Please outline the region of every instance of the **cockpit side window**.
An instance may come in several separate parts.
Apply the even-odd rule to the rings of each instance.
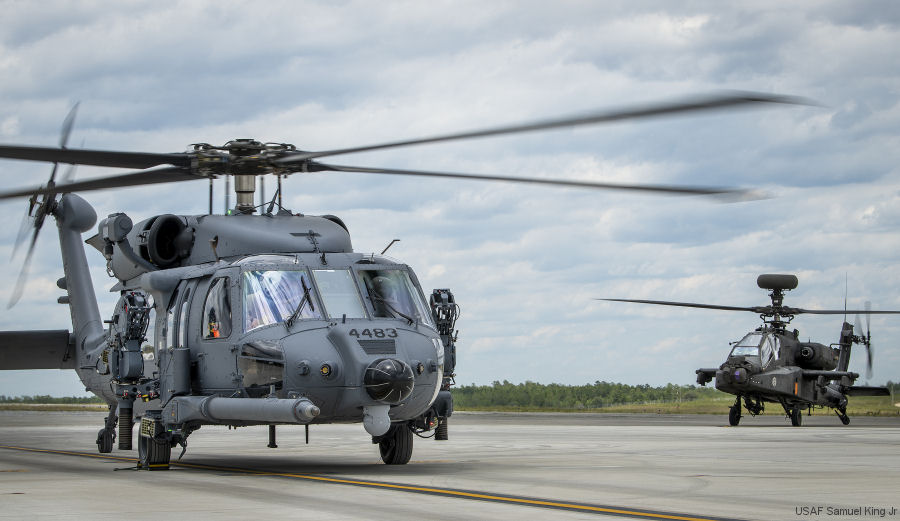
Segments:
[[[192,287],[187,287],[183,295],[183,299],[180,308],[178,320],[178,329],[180,337],[180,347],[186,347],[188,344],[189,335],[188,330],[188,311],[192,295]]]
[[[162,334],[165,338],[164,346],[168,348],[174,348],[176,343],[175,330],[175,316],[178,299],[180,295],[180,291],[176,289],[176,290],[172,297],[166,312],[166,318],[165,327]]]
[[[228,292],[228,277],[221,277],[216,279],[211,283],[204,303],[203,312],[203,339],[210,339],[226,338],[230,336],[232,331],[232,314],[231,305]]]

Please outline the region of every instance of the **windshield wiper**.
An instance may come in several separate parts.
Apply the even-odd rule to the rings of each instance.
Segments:
[[[417,323],[417,320],[402,312],[397,309],[386,299],[382,297],[378,296],[371,297],[381,302],[390,309],[390,310],[408,321],[411,326],[414,322]]]
[[[309,303],[311,311],[315,313],[315,307],[310,295],[310,290],[306,285],[305,281],[301,276],[301,283],[304,295],[291,315],[285,322],[286,328],[288,331],[304,308],[306,303]]]
[[[418,324],[418,321],[398,310],[373,287],[367,279],[366,282],[366,286],[369,291],[371,299],[376,300],[382,303],[390,309],[394,313],[407,320],[411,326],[414,323]]]

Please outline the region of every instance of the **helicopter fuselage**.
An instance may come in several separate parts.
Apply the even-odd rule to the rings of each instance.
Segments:
[[[398,423],[429,431],[453,413],[449,387],[455,353],[450,328],[434,298],[440,294],[454,306],[448,290],[436,290],[429,304],[411,267],[383,255],[353,253],[345,226],[336,217],[311,217],[298,215],[158,216],[133,226],[125,214],[114,214],[100,222],[98,234],[86,241],[105,254],[109,273],[120,281],[111,289],[121,294],[113,316],[102,328],[86,269],[84,249],[75,242],[90,225],[93,209],[80,197],[66,194],[60,202],[59,229],[67,276],[59,281],[72,314],[76,369],[88,389],[103,397],[130,428],[132,414],[142,417],[142,435],[167,444],[182,443],[192,431],[206,424],[232,425],[361,422],[376,441]]]
[[[719,368],[697,370],[698,382],[703,386],[715,377],[715,388],[738,397],[730,418],[734,426],[740,418],[739,409],[742,397],[748,411],[755,415],[764,411],[763,402],[779,403],[791,417],[795,425],[799,425],[799,411],[815,406],[835,408],[842,421],[846,420],[847,396],[851,394],[864,395],[868,394],[877,395],[883,394],[883,388],[865,388],[852,385],[860,375],[846,370],[850,347],[854,338],[852,325],[844,323],[840,340],[834,347],[812,342],[799,342],[797,331],[790,333],[779,327],[765,326],[745,335],[740,341],[735,342],[727,359]]]

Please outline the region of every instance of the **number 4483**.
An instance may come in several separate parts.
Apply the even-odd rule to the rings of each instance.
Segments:
[[[361,338],[367,338],[371,339],[374,338],[378,339],[385,338],[397,338],[398,336],[397,330],[393,328],[382,329],[378,328],[358,330],[354,328],[349,331],[348,335],[358,339]]]

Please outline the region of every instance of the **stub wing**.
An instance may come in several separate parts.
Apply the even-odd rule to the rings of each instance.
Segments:
[[[890,396],[890,390],[886,387],[858,386],[852,386],[846,389],[845,394],[848,396]]]
[[[0,331],[0,370],[59,369],[76,369],[76,363],[74,337],[66,330],[47,330],[43,331]]]

